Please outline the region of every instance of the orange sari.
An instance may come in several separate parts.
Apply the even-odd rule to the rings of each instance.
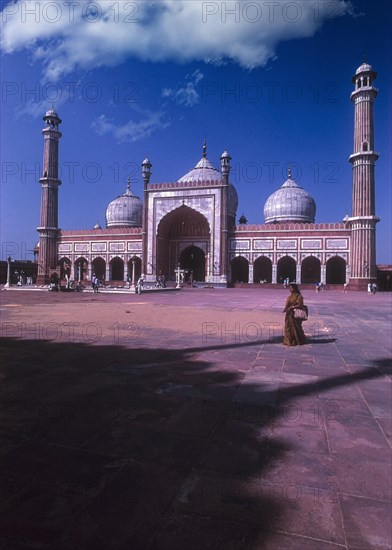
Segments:
[[[303,308],[303,298],[301,294],[293,292],[287,299],[284,311],[286,312],[284,330],[284,339],[283,343],[288,346],[302,345],[306,343],[306,338],[302,326],[302,319],[298,319],[294,317],[294,308]]]

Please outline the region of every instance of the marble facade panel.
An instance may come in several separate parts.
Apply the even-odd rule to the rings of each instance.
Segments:
[[[234,250],[238,252],[244,250],[250,250],[250,240],[231,240],[230,243],[230,250]]]
[[[283,239],[277,241],[277,249],[280,250],[296,250],[297,248],[297,240],[295,239]]]
[[[340,239],[328,239],[327,237],[326,248],[329,250],[334,249],[343,250],[348,249],[348,239],[344,238]]]
[[[91,245],[91,251],[97,253],[102,253],[107,251],[107,242],[93,242]]]
[[[89,243],[85,242],[83,243],[74,243],[74,251],[78,253],[88,252],[89,250]]]
[[[125,242],[109,242],[109,252],[124,252],[126,247],[125,246]]]
[[[256,250],[273,250],[274,246],[274,241],[271,239],[255,239],[253,242],[253,248]]]

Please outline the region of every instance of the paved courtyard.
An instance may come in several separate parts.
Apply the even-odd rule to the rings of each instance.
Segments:
[[[385,550],[391,548],[391,295],[379,294],[303,291],[311,316],[305,324],[309,344],[294,349],[282,346],[283,307],[288,291],[261,289],[196,289],[154,294],[55,293],[21,290],[1,290],[2,359],[0,373],[0,548],[6,550],[26,549],[81,550],[262,550]]]

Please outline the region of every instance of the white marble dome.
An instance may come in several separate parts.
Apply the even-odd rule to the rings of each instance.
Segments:
[[[204,157],[196,164],[197,165],[193,168],[177,181],[181,183],[203,181],[217,182],[221,182],[222,178],[222,175],[220,171],[214,167],[206,157]]]
[[[212,184],[221,184],[222,180],[222,172],[213,166],[206,156],[206,144],[203,145],[203,156],[194,168],[193,168],[177,181],[181,183],[209,181]],[[228,211],[229,215],[236,216],[238,205],[238,195],[236,189],[233,184],[229,183],[228,204]],[[221,156],[228,156],[230,155],[226,152]]]
[[[310,223],[314,223],[315,220],[316,206],[315,202],[311,195],[305,191],[291,178],[290,172],[288,178],[284,183],[281,188],[274,192],[267,200],[264,206],[264,213],[265,223],[285,223],[289,222]]]
[[[124,193],[112,201],[108,206],[106,210],[106,227],[142,227],[142,216],[143,204],[141,199],[135,195],[133,193],[130,188],[130,182],[128,182],[127,188]]]

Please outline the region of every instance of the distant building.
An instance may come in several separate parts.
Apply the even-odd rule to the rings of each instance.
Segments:
[[[350,97],[355,106],[354,151],[350,158],[353,168],[352,215],[339,222],[315,223],[316,207],[314,199],[294,181],[289,170],[287,181],[267,199],[264,208],[264,225],[248,224],[243,215],[236,226],[238,199],[235,187],[229,181],[231,156],[226,151],[222,154],[220,171],[207,159],[207,147],[204,143],[202,157],[192,170],[173,183],[151,183],[151,162],[146,158],[141,165],[144,184],[143,199],[134,195],[128,182],[126,190],[109,204],[106,211],[106,229],[97,225],[91,229],[70,230],[58,228],[58,151],[61,119],[53,108],[44,115],[44,172],[40,181],[42,189],[39,250],[38,284],[47,284],[53,274],[77,280],[90,280],[93,274],[107,282],[136,281],[142,273],[146,281],[155,281],[160,274],[174,281],[177,268],[192,276],[193,280],[218,285],[238,282],[249,283],[264,282],[278,284],[287,279],[301,283],[350,284],[350,288],[359,289],[376,280],[375,229],[379,219],[375,214],[375,190],[374,167],[378,155],[374,150],[373,103],[378,92],[373,83],[377,75],[370,65],[363,63],[352,78],[355,88]]]

